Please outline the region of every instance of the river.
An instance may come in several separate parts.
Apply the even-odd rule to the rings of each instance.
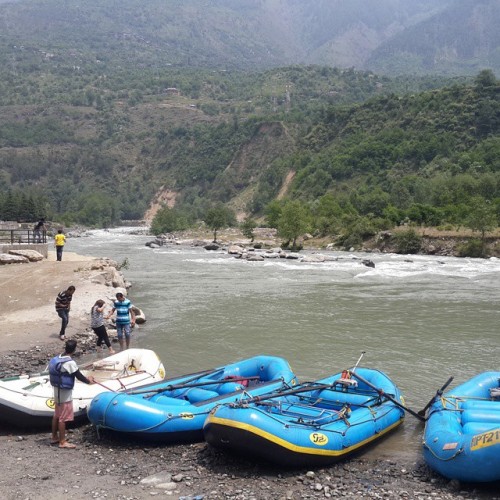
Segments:
[[[67,249],[81,254],[112,258],[120,263],[126,258],[130,265],[123,273],[133,284],[128,296],[146,314],[147,322],[135,330],[133,342],[135,346],[154,349],[164,362],[168,376],[220,365],[258,354],[278,355],[287,359],[300,380],[314,380],[353,366],[365,350],[361,365],[385,371],[402,389],[408,407],[419,411],[451,375],[455,377],[451,387],[482,371],[499,369],[500,279],[500,259],[469,259],[417,255],[369,254],[327,251],[339,261],[309,264],[291,260],[271,259],[261,262],[247,262],[235,258],[222,251],[210,252],[200,248],[170,246],[154,249],[144,246],[152,237],[131,234],[127,228],[95,231],[88,237],[68,239]],[[406,457],[419,453],[422,427],[413,416],[408,415],[404,427],[369,452],[379,456],[402,455]],[[360,261],[367,257],[375,263],[375,268],[366,267]]]

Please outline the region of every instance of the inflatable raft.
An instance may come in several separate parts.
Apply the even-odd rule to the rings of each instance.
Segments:
[[[166,374],[162,363],[154,351],[145,349],[129,349],[84,366],[80,366],[81,373],[87,376],[94,376],[96,384],[88,385],[76,380],[73,392],[73,400],[75,423],[80,423],[86,420],[87,406],[96,395],[104,391],[122,391],[127,389],[140,387],[151,382],[162,380]],[[33,375],[23,375],[0,379],[0,421],[23,428],[44,427],[50,429],[51,422],[54,411],[53,388],[50,383],[48,371]]]
[[[429,410],[424,434],[423,451],[426,462],[433,469],[448,478],[466,482],[491,482],[500,480],[500,372],[486,372],[476,376],[447,393],[432,404]]]
[[[261,355],[206,371],[182,376],[147,386],[138,391],[130,391],[120,394],[103,393],[94,398],[88,409],[89,420],[99,429],[103,428],[122,435],[133,436],[140,439],[168,442],[181,442],[198,441],[203,439],[202,427],[207,414],[215,405],[227,402],[235,402],[244,397],[263,394],[284,387],[292,387],[295,383],[295,375],[291,370],[287,361],[281,358]]]
[[[355,373],[345,371],[314,382],[301,384],[294,389],[218,406],[210,413],[204,425],[204,435],[207,442],[215,447],[235,451],[244,456],[251,455],[282,466],[305,466],[326,465],[338,461],[378,440],[403,422],[405,412],[396,403],[403,400],[399,390],[384,372],[367,368],[357,368]],[[394,399],[395,403],[387,398]]]

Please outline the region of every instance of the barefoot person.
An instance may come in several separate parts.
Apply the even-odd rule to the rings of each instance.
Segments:
[[[114,301],[114,306],[106,319],[109,319],[116,310],[116,322],[117,334],[121,350],[123,350],[124,341],[128,350],[130,343],[131,329],[135,324],[135,314],[131,302],[120,292],[116,294],[116,301]]]
[[[100,299],[99,298],[91,309],[91,327],[97,336],[97,341],[96,346],[102,348],[103,343],[108,347],[110,355],[116,352],[112,349],[104,321],[103,313],[105,304],[104,300]]]
[[[55,412],[52,422],[52,435],[51,444],[59,444],[59,448],[76,448],[75,444],[69,443],[66,439],[66,422],[74,421],[74,415],[72,397],[72,393],[76,377],[79,381],[89,384],[95,383],[93,377],[86,378],[80,371],[76,362],[72,359],[71,355],[75,352],[77,344],[76,340],[69,339],[65,344],[65,352],[51,359],[49,363],[49,372],[50,382],[54,389],[54,394]]]
[[[67,289],[62,291],[57,295],[55,303],[55,308],[57,313],[61,319],[61,327],[59,335],[60,340],[65,340],[65,331],[67,326],[69,322],[69,315],[72,297],[75,291],[75,287],[71,285]]]

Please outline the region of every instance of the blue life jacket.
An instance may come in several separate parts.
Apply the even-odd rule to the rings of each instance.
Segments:
[[[48,368],[49,368],[49,376],[51,385],[63,389],[73,389],[75,381],[75,375],[62,371],[61,370],[62,365],[72,359],[70,356],[56,356],[50,360]]]

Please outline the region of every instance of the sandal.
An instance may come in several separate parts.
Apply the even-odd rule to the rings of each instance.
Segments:
[[[67,441],[64,442],[59,444],[59,448],[63,448],[72,449],[76,448],[76,445]]]

